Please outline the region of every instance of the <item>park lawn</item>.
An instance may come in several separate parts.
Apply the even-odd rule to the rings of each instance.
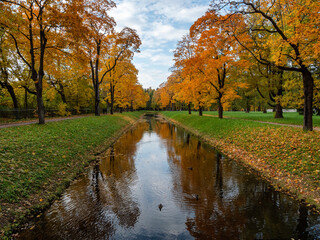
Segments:
[[[295,195],[306,199],[320,209],[320,132],[316,131],[310,132],[306,132],[299,128],[267,124],[263,123],[238,119],[221,119],[208,116],[199,116],[195,114],[190,115],[184,112],[161,112],[164,116],[181,124],[206,139],[214,139],[218,142],[216,147],[224,153],[234,156],[231,152],[241,149],[249,155],[253,156],[253,160],[246,164],[263,173],[266,169],[260,166],[268,166],[268,174],[267,178],[279,178],[283,177],[278,184]],[[248,156],[235,156],[240,160]],[[290,180],[291,176],[294,180]],[[303,189],[296,189],[300,187]]]
[[[0,129],[0,226],[2,237],[9,234],[11,230],[17,226],[29,216],[49,205],[68,185],[74,178],[82,172],[89,162],[95,159],[94,154],[107,148],[126,126],[136,121],[142,114],[142,112],[134,112],[130,113],[116,114],[114,116],[106,115],[98,117],[90,117],[54,122],[50,122],[44,125],[35,124],[23,126]]]
[[[302,125],[303,125],[303,116],[296,112],[297,113],[287,112],[283,113],[284,117],[283,119],[275,119],[274,117],[274,113],[250,112],[251,113],[242,112],[238,112],[226,111],[223,113],[226,118],[236,118],[250,120],[259,121],[270,122],[287,124]],[[320,116],[313,116],[313,123],[315,127],[320,127]],[[214,116],[218,116],[218,115],[217,111],[207,111],[203,113],[205,114]]]

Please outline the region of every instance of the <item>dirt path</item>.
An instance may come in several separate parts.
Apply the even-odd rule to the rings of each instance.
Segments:
[[[34,124],[38,123],[38,120],[32,120],[28,121],[20,122],[6,123],[0,124],[0,129],[3,128],[13,127],[16,126],[20,126]],[[54,122],[66,120],[73,119],[88,117],[93,115],[82,115],[80,116],[76,116],[64,117],[54,118],[46,119],[45,122]]]
[[[248,121],[258,122],[261,123],[274,125],[285,126],[299,128],[301,128],[302,130],[303,126],[301,125],[288,124],[280,123],[270,122],[254,120],[245,119],[241,118],[226,117],[224,118],[234,119],[238,119]],[[313,127],[313,130],[318,131],[320,131],[320,127]],[[204,116],[213,117],[218,117],[214,115],[204,114]]]

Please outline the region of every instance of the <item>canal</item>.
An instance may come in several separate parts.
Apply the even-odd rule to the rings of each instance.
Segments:
[[[102,162],[92,167],[81,177],[73,182],[58,201],[54,203],[44,214],[33,220],[29,228],[20,234],[20,239],[181,239],[320,239],[320,217],[310,212],[307,208],[291,198],[274,190],[269,184],[235,162],[226,158],[218,152],[184,130],[161,119],[149,117],[121,137],[110,150],[100,156]]]

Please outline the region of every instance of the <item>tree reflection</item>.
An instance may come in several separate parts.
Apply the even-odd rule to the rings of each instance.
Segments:
[[[145,122],[134,129],[133,131],[122,136],[106,155],[102,159],[100,167],[102,175],[105,179],[103,182],[103,195],[104,199],[103,203],[107,206],[110,211],[116,215],[120,225],[124,227],[133,227],[137,221],[140,214],[140,210],[137,202],[132,197],[130,188],[133,183],[137,179],[134,158],[136,152],[137,144],[141,139],[145,131],[149,130],[149,124]]]
[[[220,198],[223,198],[223,186],[222,163],[221,165],[222,155],[219,153],[217,153],[216,158],[216,177],[215,186],[219,195]]]
[[[303,205],[301,205],[299,209],[299,215],[298,224],[296,230],[297,234],[299,239],[308,239],[308,232],[306,230],[308,227],[308,212],[307,208]]]
[[[168,153],[168,162],[172,174],[175,199],[180,199],[177,203],[181,208],[192,213],[187,219],[185,224],[187,229],[192,236],[198,239],[240,239],[271,238],[275,236],[282,238],[295,237],[306,237],[300,233],[304,233],[307,227],[306,223],[307,216],[302,208],[299,210],[300,214],[299,225],[296,226],[296,217],[297,207],[291,205],[291,200],[287,197],[282,195],[270,188],[268,184],[258,179],[251,174],[246,174],[247,171],[230,160],[224,160],[223,156],[209,147],[202,144],[200,140],[187,134],[182,130],[173,126],[160,123],[156,125],[156,130],[159,136],[166,141],[162,141],[166,146]],[[193,197],[199,195],[199,202]],[[297,234],[291,233],[297,227]]]
[[[101,156],[101,164],[93,166],[89,171],[87,178],[83,177],[76,181],[70,186],[62,197],[61,201],[54,204],[39,223],[33,230],[21,234],[22,239],[108,239],[113,237],[116,231],[115,216],[120,226],[127,228],[133,227],[136,223],[140,214],[138,203],[132,197],[130,187],[136,176],[134,162],[133,158],[136,151],[136,145],[141,139],[144,133],[148,128],[148,124],[144,123],[126,134],[103,156]]]

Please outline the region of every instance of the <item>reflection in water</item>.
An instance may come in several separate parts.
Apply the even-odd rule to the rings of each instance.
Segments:
[[[265,182],[257,178],[246,170],[183,130],[169,123],[148,119],[126,134],[107,152],[101,158],[101,164],[93,166],[85,176],[74,182],[58,202],[54,203],[50,209],[35,224],[35,228],[21,233],[21,239],[195,239],[276,239],[280,238],[319,239],[319,217],[312,214],[303,206],[286,196],[275,191]]]
[[[223,184],[222,165],[221,161],[222,159],[222,155],[219,153],[217,153],[216,158],[216,181],[215,186],[220,198],[223,198]]]

